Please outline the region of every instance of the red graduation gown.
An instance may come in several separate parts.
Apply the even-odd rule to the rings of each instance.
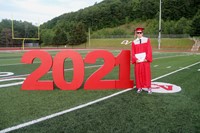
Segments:
[[[134,70],[135,74],[136,88],[150,88],[151,86],[151,71],[150,64],[152,61],[152,50],[150,42],[150,39],[145,37],[142,37],[141,40],[141,45],[139,38],[135,39],[132,43],[132,64],[135,64],[135,68]],[[137,63],[136,62],[137,59],[135,55],[141,53],[146,53],[146,57],[144,58],[148,61],[147,62],[143,62]]]

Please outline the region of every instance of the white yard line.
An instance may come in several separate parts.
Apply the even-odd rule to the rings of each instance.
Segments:
[[[191,54],[186,54],[188,55],[185,54],[183,55],[176,55],[168,56],[153,58],[156,59],[161,59],[168,58],[175,57],[188,56],[193,55]]]
[[[176,73],[185,69],[189,69],[188,68],[193,66],[199,64],[200,62],[196,62],[196,63],[190,65],[179,69],[169,73],[161,76],[153,79],[152,81],[154,81],[162,78],[170,75]]]
[[[173,66],[167,66],[166,68],[168,69],[172,67]]]
[[[0,65],[1,66],[7,66],[18,65],[22,65],[22,63],[13,63],[15,64],[10,64]]]
[[[102,98],[86,103],[69,109],[59,112],[37,119],[24,123],[11,127],[1,130],[0,133],[4,133],[12,131],[25,127],[41,122],[58,116],[74,111],[80,109],[94,104],[108,99],[118,95],[129,91],[133,89],[134,88],[128,88],[128,89],[121,91],[118,92]],[[190,65],[174,71],[164,75],[158,77],[151,80],[154,81],[160,79],[173,74],[188,68],[193,66],[199,64],[200,62],[196,62],[196,63]]]

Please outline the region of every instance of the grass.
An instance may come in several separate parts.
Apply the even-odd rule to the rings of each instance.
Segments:
[[[131,44],[125,45],[120,43],[126,40],[132,41],[134,39],[132,38],[119,38],[113,39],[115,38],[111,39],[91,39],[90,43],[90,47],[88,43],[87,44],[86,48],[101,48],[105,49],[107,48],[124,49],[131,49]],[[175,50],[190,51],[194,43],[194,41],[189,39],[190,38],[176,38],[172,39],[168,38],[163,38],[161,41],[161,49],[166,50]],[[152,38],[151,40],[151,44],[154,49],[157,49],[158,45],[158,41],[157,38]]]
[[[200,80],[199,73],[200,63],[188,69],[186,69],[158,80],[157,81],[176,84],[182,88],[181,92],[173,94],[161,94],[153,93],[151,96],[144,92],[140,94],[137,94],[135,89],[104,101],[79,110],[74,111],[52,119],[48,120],[14,131],[15,132],[70,132],[68,133],[77,132],[200,132],[200,109],[199,102],[200,90],[199,88],[200,84],[198,81]],[[81,104],[112,94],[121,90],[99,91],[85,91],[82,87],[76,91],[62,91],[55,87],[55,90],[51,91],[21,91],[19,86],[12,86],[14,87],[0,88],[0,130],[19,124],[45,116],[74,107]],[[200,55],[187,53],[164,53],[156,52],[153,54],[154,60],[151,66],[152,68],[152,78],[155,78],[186,66],[190,65],[199,61]],[[2,57],[0,60],[5,63],[0,65],[0,71],[3,72],[8,71],[13,72],[17,75],[31,73],[34,69],[38,67],[39,63],[35,63],[31,65],[27,65],[15,64],[19,63],[22,53],[18,53],[20,56],[12,56],[6,53],[0,53]],[[114,79],[118,76],[117,69],[112,71],[106,78]],[[85,79],[98,68],[89,68],[84,70],[86,71]],[[118,50],[109,50],[116,55],[121,51]],[[79,51],[84,58],[87,51]],[[51,73],[44,76],[44,78],[51,79]],[[66,67],[71,67],[71,63],[66,62]],[[133,73],[133,66],[131,72],[131,78],[134,78]],[[96,64],[103,64],[102,60],[100,60]],[[66,72],[70,76],[72,72],[66,71]],[[10,61],[13,61],[13,65],[9,65]],[[50,53],[54,56],[56,52]],[[171,68],[165,68],[171,65]],[[158,65],[158,68],[153,66]],[[10,60],[14,58],[16,60]]]

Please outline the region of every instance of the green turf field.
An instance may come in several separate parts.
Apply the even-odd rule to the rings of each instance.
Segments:
[[[73,111],[30,125],[12,131],[14,132],[61,132],[74,133],[87,132],[100,132],[98,133],[107,132],[143,132],[141,133],[150,132],[154,133],[157,132],[161,133],[172,132],[200,132],[200,75],[200,54],[184,53],[168,53],[154,52],[153,55],[154,60],[151,65],[152,71],[152,78],[154,81],[170,83],[181,86],[182,91],[174,94],[163,94],[155,93],[148,95],[145,91],[138,95],[135,89],[128,91],[107,99]],[[5,129],[45,117],[54,115],[56,113],[76,107],[116,93],[120,93],[122,90],[87,91],[82,88],[76,91],[62,91],[55,87],[54,91],[20,91],[21,85],[16,86],[6,87],[0,88],[0,132],[6,131],[3,129]],[[39,60],[35,60],[34,64],[28,65],[19,63],[24,52],[14,52],[10,53],[6,52],[0,52],[0,72],[13,72],[15,76],[25,77],[39,66]],[[85,72],[85,79],[102,65],[104,63],[100,58],[94,65],[86,65]],[[104,78],[108,79],[116,79],[118,76],[118,68],[116,68]],[[69,70],[64,72],[67,73],[66,80],[71,80],[73,72]],[[84,57],[90,51],[84,50],[76,50]],[[42,78],[44,79],[52,79],[51,71]],[[72,64],[68,59],[66,62],[65,68],[71,68]],[[115,55],[119,54],[121,50],[109,50]],[[171,74],[170,73],[188,66],[192,64],[192,66]],[[54,56],[59,51],[50,51],[51,55]],[[131,66],[131,78],[134,79],[133,72],[133,66]],[[11,83],[10,81],[0,82],[0,85]],[[0,77],[0,80],[4,78],[6,77]],[[161,78],[162,75],[167,75]]]

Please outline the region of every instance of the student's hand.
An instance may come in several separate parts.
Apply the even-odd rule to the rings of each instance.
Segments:
[[[147,61],[145,58],[144,61],[140,62],[142,61],[136,60],[136,63],[148,62]]]
[[[140,63],[140,61],[138,60],[136,60],[136,63]]]

